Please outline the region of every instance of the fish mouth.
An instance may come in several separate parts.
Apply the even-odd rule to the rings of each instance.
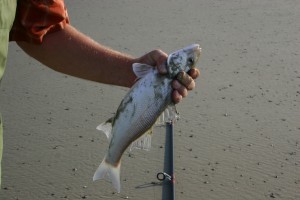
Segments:
[[[203,49],[201,49],[199,44],[195,44],[191,45],[191,47],[199,59],[201,52],[201,50]]]
[[[192,52],[194,55],[194,62],[196,63],[200,57],[201,51],[200,45],[198,44],[193,44],[183,49],[186,50],[188,52]]]
[[[186,51],[192,51],[199,52],[200,54],[201,50],[200,45],[198,44],[193,44],[191,45],[190,45],[184,48],[183,50]]]
[[[199,44],[193,44],[187,47],[185,48],[195,49],[193,50],[201,49]]]
[[[195,60],[199,60],[197,59],[199,58],[201,53],[201,49],[199,44],[194,44],[190,45],[184,48],[183,51],[187,52],[191,52],[189,53],[193,52],[194,54]]]
[[[169,63],[169,58],[170,60],[172,56],[170,56],[170,55],[179,53],[180,52],[185,52],[187,54],[194,54],[194,59],[197,60],[198,60],[198,57],[199,59],[201,53],[201,49],[199,44],[193,44],[191,45],[190,45],[182,49],[176,51],[170,54],[169,55],[168,59],[167,63]]]

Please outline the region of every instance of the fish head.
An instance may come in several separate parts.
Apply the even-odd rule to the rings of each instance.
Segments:
[[[182,49],[176,51],[170,54],[169,55],[167,61],[167,67],[168,73],[171,78],[174,78],[179,72],[183,71],[188,72],[190,69],[195,68],[195,64],[196,64],[200,56],[201,50],[199,44],[193,44],[191,45],[186,47]]]

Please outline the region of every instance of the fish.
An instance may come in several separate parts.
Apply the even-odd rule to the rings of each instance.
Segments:
[[[171,95],[173,90],[171,84],[179,72],[183,71],[187,72],[191,69],[194,68],[200,56],[201,50],[199,44],[193,44],[176,51],[168,55],[166,66],[167,66],[167,74],[160,74],[156,68],[147,64],[135,63],[133,65],[133,71],[138,78],[135,84],[130,89],[121,102],[116,112],[115,116],[100,124],[97,129],[105,133],[110,142],[106,155],[93,176],[93,181],[100,179],[104,179],[110,181],[119,194],[121,189],[120,178],[121,157],[126,150],[131,144],[133,148],[139,148],[148,150],[151,145],[151,130],[155,123],[162,114],[163,112],[167,113],[165,120],[174,120],[174,118],[178,117]]]

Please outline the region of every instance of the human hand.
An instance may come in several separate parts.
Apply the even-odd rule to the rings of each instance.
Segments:
[[[194,68],[190,70],[189,69],[188,73],[184,72],[180,72],[172,83],[172,88],[174,89],[172,93],[172,98],[173,102],[177,104],[177,103],[181,102],[182,99],[188,95],[188,91],[194,89],[195,87],[195,79],[200,75],[200,71],[196,68]],[[163,74],[167,74],[166,62],[168,57],[168,55],[164,52],[160,50],[154,50],[150,52],[139,58],[138,58],[136,62],[140,63],[144,63],[153,66],[157,66],[159,73]]]

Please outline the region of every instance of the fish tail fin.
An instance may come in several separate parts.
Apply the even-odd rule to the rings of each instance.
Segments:
[[[106,161],[105,157],[104,159],[101,164],[100,164],[93,177],[93,181],[95,181],[99,179],[104,179],[108,181],[112,182],[113,186],[114,186],[118,193],[120,193],[121,186],[120,183],[120,169],[121,163],[120,163],[116,166],[114,166],[106,162]]]

